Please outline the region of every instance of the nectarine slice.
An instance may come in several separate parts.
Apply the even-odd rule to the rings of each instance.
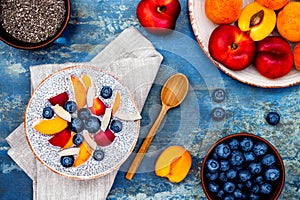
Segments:
[[[84,142],[79,146],[80,148],[79,153],[75,161],[73,166],[76,167],[80,166],[81,165],[87,161],[90,157],[93,151],[89,145],[88,145],[86,141],[82,141]]]
[[[73,88],[77,105],[77,109],[83,108],[86,104],[86,99],[87,89],[82,81],[78,78],[72,75],[71,74],[71,79],[73,86]]]
[[[269,35],[274,29],[276,25],[276,14],[274,10],[270,9],[267,8],[263,6],[256,2],[252,2],[244,7],[238,20],[238,25],[241,30],[246,32],[250,32],[250,37],[255,41],[259,41],[263,39]]]
[[[64,130],[68,126],[68,122],[60,117],[58,116],[53,117],[55,118],[49,119],[39,119],[33,123],[33,128],[39,132],[43,134],[50,135],[58,133]]]
[[[190,169],[192,163],[192,159],[190,154],[184,147],[180,146],[170,146],[163,151],[158,158],[155,165],[155,173],[157,176],[164,177],[168,178],[170,182],[181,182],[187,175]]]

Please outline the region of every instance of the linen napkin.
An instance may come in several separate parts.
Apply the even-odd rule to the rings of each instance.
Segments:
[[[136,101],[139,111],[141,111],[155,78],[163,57],[155,49],[149,40],[148,40],[136,29],[132,27],[125,30],[87,64],[92,65],[102,68],[101,69],[117,76],[120,80],[132,93]],[[6,139],[11,147],[8,151],[9,156],[24,170],[33,181],[33,200],[57,200],[74,199],[93,200],[106,199],[113,183],[118,170],[113,171],[105,176],[96,179],[88,180],[76,180],[63,177],[52,172],[40,163],[34,156],[26,140],[23,123],[18,128],[13,131]],[[36,88],[39,83],[46,77],[55,72],[63,68],[76,65],[80,65],[80,63],[67,63],[65,64],[51,64],[35,66],[30,67],[32,89]]]

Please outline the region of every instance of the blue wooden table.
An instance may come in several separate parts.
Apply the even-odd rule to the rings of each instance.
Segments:
[[[159,97],[161,86],[170,73],[180,72],[186,74],[190,82],[190,91],[184,104],[169,112],[152,144],[146,157],[138,172],[131,182],[124,178],[130,159],[121,168],[110,193],[107,199],[206,199],[202,189],[199,176],[201,161],[214,139],[206,140],[244,131],[260,135],[272,143],[277,149],[283,158],[286,172],[285,186],[280,199],[300,199],[300,131],[299,127],[300,111],[299,107],[300,85],[281,89],[266,89],[249,86],[239,82],[218,71],[202,51],[195,39],[189,20],[187,0],[180,0],[182,8],[174,34],[167,37],[156,37],[144,31],[141,27],[136,17],[135,10],[139,0],[116,1],[112,0],[71,0],[72,9],[70,22],[66,30],[61,37],[48,47],[33,51],[18,50],[0,42],[0,196],[0,200],[32,199],[32,181],[14,162],[7,154],[9,146],[4,139],[23,122],[23,117],[26,105],[30,96],[30,77],[29,66],[50,63],[81,62],[88,61],[108,44],[114,38],[125,29],[132,26],[139,28],[144,35],[150,40],[164,57],[161,67],[142,113],[141,134],[137,147],[141,144],[143,139],[160,108],[160,101]],[[175,144],[183,145],[190,151],[193,158],[192,168],[184,181],[177,184],[171,183],[166,179],[155,176],[153,170],[155,160],[158,154],[166,147]],[[270,111],[277,111],[281,117],[280,125],[274,126],[268,125],[264,116]],[[211,92],[217,88],[223,88],[226,92],[226,100],[221,103],[214,102],[211,98]],[[210,116],[211,110],[217,107],[222,107],[226,112],[225,119],[219,122],[212,120]]]

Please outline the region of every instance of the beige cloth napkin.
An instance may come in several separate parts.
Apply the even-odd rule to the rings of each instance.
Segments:
[[[125,30],[107,46],[94,58],[89,63],[115,75],[130,89],[134,96],[139,110],[141,111],[150,89],[155,78],[160,65],[163,58],[155,49],[151,43],[135,28],[129,28]],[[50,171],[35,158],[26,140],[23,123],[18,128],[11,133],[6,139],[11,147],[7,152],[10,156],[28,175],[33,181],[33,200],[63,200],[68,199],[93,200],[106,199],[113,183],[118,170],[114,171],[106,176],[90,180],[76,180],[65,178]],[[79,65],[79,63],[69,63],[65,64],[54,64],[42,65],[30,67],[32,89],[36,88],[39,83],[46,77],[60,69],[70,66]]]

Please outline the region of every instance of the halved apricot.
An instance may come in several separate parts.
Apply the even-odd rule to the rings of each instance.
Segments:
[[[256,2],[253,2],[244,7],[238,20],[238,25],[241,30],[249,32],[250,37],[255,41],[259,41],[263,39],[269,35],[274,29],[276,25],[276,15],[275,11],[267,8],[263,6]]]

